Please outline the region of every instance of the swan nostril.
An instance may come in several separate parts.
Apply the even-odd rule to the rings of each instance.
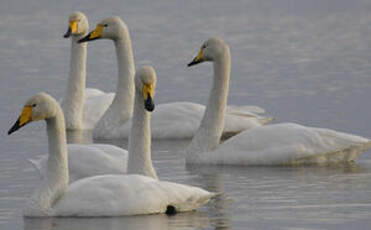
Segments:
[[[170,205],[168,205],[166,210],[165,214],[170,216],[173,215],[177,214],[176,208],[174,206]]]

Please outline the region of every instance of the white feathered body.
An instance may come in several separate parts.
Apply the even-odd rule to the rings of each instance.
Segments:
[[[205,110],[205,106],[200,104],[189,102],[176,102],[172,103],[166,103],[157,105],[155,110],[152,112],[151,121],[151,128],[152,138],[157,139],[188,139],[193,137],[199,126]],[[227,109],[226,119],[224,128],[223,135],[227,136],[234,135],[244,130],[263,125],[271,121],[272,118],[260,116],[256,113],[264,113],[264,110],[258,107],[251,107],[247,106],[243,107],[233,106],[229,106]],[[111,129],[111,132],[107,133],[104,138],[128,138],[130,135],[132,121],[130,120],[121,126],[115,129]]]
[[[80,180],[70,184],[65,193],[51,209],[45,211],[42,215],[47,216],[120,216],[150,214],[165,213],[169,205],[173,206],[178,212],[193,210],[209,201],[215,194],[196,187],[167,182],[159,181],[149,177],[138,175],[101,175]],[[31,202],[29,207],[24,212],[25,216],[41,216],[37,208],[31,207],[38,202]]]
[[[371,147],[371,140],[358,136],[322,128],[307,127],[292,123],[283,123],[281,124],[269,125],[247,130],[228,140],[219,146],[213,151],[202,153],[188,155],[187,163],[223,164],[230,165],[288,165],[311,164],[320,164],[337,163],[353,161],[366,149]]]

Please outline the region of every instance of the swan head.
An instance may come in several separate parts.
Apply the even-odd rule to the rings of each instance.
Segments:
[[[221,39],[216,37],[212,37],[203,43],[198,54],[188,65],[189,66],[195,65],[206,61],[213,61],[225,53],[229,48],[227,44]]]
[[[136,71],[135,80],[136,91],[138,92],[137,96],[141,96],[143,99],[144,105],[146,110],[150,112],[154,110],[155,106],[153,101],[155,88],[157,79],[156,74],[156,73],[153,67],[149,66],[143,66],[138,70]]]
[[[57,107],[55,106],[57,103],[54,98],[49,95],[45,93],[41,92],[31,97],[25,104],[19,117],[15,123],[8,132],[8,135],[16,131],[27,124],[33,121],[37,121],[50,118],[55,117],[57,112]]]
[[[78,11],[73,13],[69,16],[69,24],[67,32],[64,34],[64,38],[68,38],[71,36],[82,36],[89,32],[89,26],[87,17],[81,12]]]
[[[126,24],[122,21],[120,17],[114,16],[113,17],[109,17],[104,19],[96,25],[96,28],[87,35],[78,41],[79,43],[84,42],[90,41],[98,39],[105,39],[118,40],[123,38],[128,34],[128,30]]]

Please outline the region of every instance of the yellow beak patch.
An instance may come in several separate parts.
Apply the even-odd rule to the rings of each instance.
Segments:
[[[69,23],[69,27],[71,31],[72,34],[77,33],[78,29],[78,21],[76,20],[71,21]]]
[[[203,53],[204,49],[205,48],[201,48],[198,54],[195,59],[195,61],[200,61],[202,58]]]
[[[32,117],[32,106],[24,106],[24,107],[21,113],[19,120],[19,125],[21,126],[30,121],[31,121]]]
[[[153,100],[153,85],[151,84],[144,84],[142,91],[144,99],[145,100],[147,100],[148,96],[148,94],[150,95]]]
[[[98,24],[94,30],[95,31],[92,31],[89,37],[89,39],[101,38],[100,37],[102,36],[103,26],[104,25],[100,25]]]

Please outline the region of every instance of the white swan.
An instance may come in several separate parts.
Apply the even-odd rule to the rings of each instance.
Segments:
[[[159,181],[150,177],[139,175],[105,175],[89,177],[80,180],[68,185],[69,176],[68,171],[68,159],[64,118],[62,111],[57,102],[50,96],[44,93],[39,93],[28,100],[25,105],[19,118],[8,132],[10,134],[31,121],[45,120],[47,124],[47,128],[49,147],[49,156],[47,164],[47,176],[41,185],[29,200],[28,205],[24,211],[24,215],[33,217],[48,216],[114,216],[148,214],[161,213],[171,213],[192,210],[205,203],[215,194],[196,187],[188,186],[169,182]],[[149,94],[151,90],[150,86],[152,82],[145,82],[144,86],[148,84]],[[150,104],[150,98],[147,93],[146,104]],[[144,105],[144,101],[142,96],[142,105]]]
[[[85,89],[86,81],[86,66],[87,44],[80,44],[76,42],[88,33],[89,27],[87,17],[81,12],[75,12],[69,16],[69,25],[68,30],[64,36],[66,38],[71,37],[71,47],[70,70],[67,88],[66,89],[65,96],[62,101],[62,107],[66,122],[66,128],[70,130],[92,130],[112,102],[114,95],[113,93],[105,93],[97,89],[91,88]]]
[[[200,126],[197,132],[186,150],[186,163],[245,165],[284,165],[320,163],[328,163],[352,161],[363,151],[371,147],[371,141],[365,138],[349,134],[337,132],[332,130],[318,128],[306,127],[296,124],[287,123],[283,124],[269,125],[247,130],[219,145],[219,141],[222,134],[229,85],[230,67],[230,54],[228,45],[218,38],[211,38],[203,44],[199,53],[188,66],[207,61],[213,62],[214,74],[213,86],[205,113]]]
[[[132,112],[134,93],[134,61],[131,41],[128,29],[125,23],[118,17],[110,17],[101,21],[91,33],[78,41],[85,42],[98,39],[109,39],[113,41],[115,46],[119,71],[118,84],[115,98],[110,107],[106,112],[95,128],[93,134],[94,138],[127,138],[130,134],[131,123],[125,124],[131,118]],[[152,115],[152,138],[191,138],[198,128],[205,107],[199,104],[186,102],[177,102],[159,105]],[[266,118],[255,114],[249,109],[252,107],[231,107],[227,117],[225,130],[225,134],[229,136],[240,132],[248,128],[260,126],[272,120],[271,118]]]
[[[154,89],[156,81],[156,74],[153,68],[149,67],[143,67],[137,72],[136,83],[134,113],[131,134],[129,140],[129,158],[126,150],[110,145],[96,144],[88,145],[68,144],[68,159],[70,182],[86,177],[108,174],[139,174],[158,179],[157,175],[152,163],[150,150],[151,142],[150,120],[149,113],[144,111],[143,101],[144,91],[142,94],[143,88],[151,94],[149,98],[145,95],[146,100],[153,98]],[[48,157],[44,156],[39,161],[30,160],[40,173],[41,178],[45,177]],[[152,111],[150,107],[155,105],[151,104],[146,104],[148,110]],[[142,82],[151,82],[151,84],[145,84]]]

